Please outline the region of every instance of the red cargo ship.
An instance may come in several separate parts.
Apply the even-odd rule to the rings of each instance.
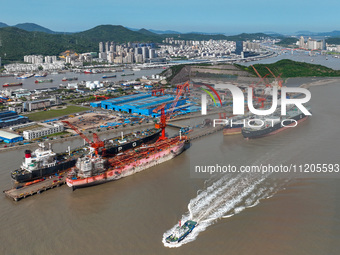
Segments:
[[[7,83],[2,85],[4,86],[2,87],[8,87],[17,86],[21,86],[24,84],[22,83]]]

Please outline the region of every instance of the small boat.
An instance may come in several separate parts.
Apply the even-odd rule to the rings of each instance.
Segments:
[[[102,76],[103,79],[110,78],[116,78],[116,75],[106,75]]]
[[[35,83],[40,83],[53,82],[53,79],[37,80],[39,79],[35,80]]]
[[[25,75],[18,76],[17,79],[27,79],[34,76],[34,74],[23,74]]]
[[[69,81],[78,80],[78,77],[68,77],[70,78],[65,77],[61,80],[64,81]]]
[[[135,74],[133,73],[125,73],[120,76],[131,76]]]
[[[46,77],[47,75],[46,71],[45,73],[40,73],[35,75],[35,77]]]
[[[181,223],[179,223],[179,224],[171,235],[166,238],[166,242],[169,243],[178,243],[188,236],[192,231],[198,224],[197,222],[191,220],[187,220],[181,227]]]

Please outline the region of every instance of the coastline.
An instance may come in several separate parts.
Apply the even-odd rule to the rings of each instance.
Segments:
[[[309,83],[304,83],[299,86],[299,87],[304,88],[308,88],[316,86],[332,85],[335,85],[335,82],[339,82],[340,85],[340,78],[336,77],[334,78],[328,78],[316,81]]]

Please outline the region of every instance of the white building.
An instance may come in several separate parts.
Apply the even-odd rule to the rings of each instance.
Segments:
[[[101,83],[98,81],[93,81],[95,82],[90,81],[86,81],[86,88],[88,88],[92,90],[93,89],[95,89],[103,87],[103,83]]]
[[[30,140],[44,136],[50,135],[51,134],[58,133],[64,131],[64,127],[63,124],[59,123],[57,123],[52,126],[39,129],[23,131],[23,135],[24,139],[29,140]]]

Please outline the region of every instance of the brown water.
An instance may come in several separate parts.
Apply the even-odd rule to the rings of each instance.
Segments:
[[[259,163],[339,163],[340,127],[340,105],[338,97],[340,93],[340,84],[311,88],[313,116],[293,130],[288,130],[271,137],[246,141],[239,136],[223,137],[222,132],[194,141],[191,148],[173,160],[120,180],[89,188],[73,191],[65,186],[30,197],[18,202],[13,202],[4,196],[0,196],[0,254],[173,254],[316,254],[338,254],[340,249],[340,179],[310,178],[285,180],[269,178],[265,176],[214,176],[206,178],[194,178],[191,172],[194,165],[216,163],[223,164],[248,165]],[[189,214],[202,220],[201,229],[193,234],[194,238],[178,248],[165,248],[162,241],[164,233],[173,227],[179,219],[186,218]],[[2,190],[11,187],[9,171],[18,167],[23,158],[23,151],[0,153],[0,186]],[[211,198],[218,190],[218,196]]]

